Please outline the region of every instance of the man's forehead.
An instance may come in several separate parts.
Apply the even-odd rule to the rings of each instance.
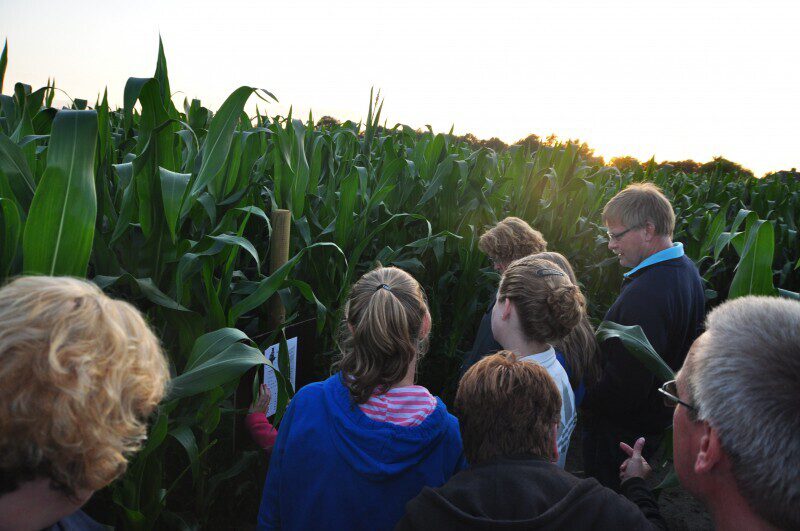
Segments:
[[[624,225],[622,221],[620,219],[610,218],[604,218],[603,221],[606,227],[617,226],[617,227],[622,226]]]

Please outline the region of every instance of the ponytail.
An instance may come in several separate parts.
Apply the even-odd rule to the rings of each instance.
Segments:
[[[410,365],[424,352],[427,338],[419,338],[428,309],[423,290],[415,279],[400,269],[392,267],[376,269],[366,274],[354,284],[346,308],[345,325],[342,330],[341,357],[335,368],[341,371],[349,388],[352,399],[357,404],[365,403],[376,390],[383,392],[404,378]]]

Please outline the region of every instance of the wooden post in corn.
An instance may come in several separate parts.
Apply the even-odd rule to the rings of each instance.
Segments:
[[[288,261],[291,215],[290,210],[274,210],[271,217],[272,232],[270,242],[270,257],[269,274],[271,275]],[[235,408],[246,408],[257,396],[252,394],[254,390],[249,383],[256,379],[261,383],[262,379],[261,366],[250,368],[241,379],[235,394]],[[267,302],[268,306],[267,327],[262,331],[268,334],[280,326],[285,319],[285,309],[279,296],[276,292]],[[249,438],[241,416],[237,415],[234,418],[234,427],[233,444],[236,451],[242,451],[239,441]],[[278,399],[274,395],[273,400]]]
[[[271,275],[281,267],[288,261],[289,253],[291,214],[289,210],[278,209],[273,211],[271,217],[272,233],[270,247],[270,265],[269,274]],[[276,329],[285,320],[285,309],[279,296],[276,292],[269,300],[267,329],[271,331]]]

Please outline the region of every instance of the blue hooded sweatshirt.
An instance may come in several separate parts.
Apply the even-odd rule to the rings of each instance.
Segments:
[[[443,485],[452,475],[466,468],[457,419],[447,412],[446,406],[437,398],[436,409],[421,423],[413,428],[375,421],[366,416],[352,400],[339,373],[324,381],[308,385],[299,391],[290,404],[281,423],[271,459],[258,517],[258,529],[392,530],[404,513],[405,504],[420,493],[424,486],[437,487]]]

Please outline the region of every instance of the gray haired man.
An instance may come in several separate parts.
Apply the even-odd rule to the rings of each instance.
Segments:
[[[777,298],[752,296],[732,300],[721,305],[709,314],[705,332],[695,341],[675,382],[667,382],[660,393],[674,406],[674,454],[675,468],[683,486],[707,505],[718,529],[800,529],[800,302]],[[623,478],[644,464],[639,455],[635,455],[622,466]]]

